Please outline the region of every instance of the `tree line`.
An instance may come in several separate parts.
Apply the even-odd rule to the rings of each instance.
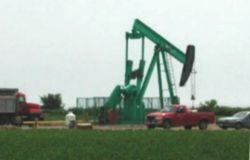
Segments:
[[[229,116],[234,114],[235,113],[242,111],[250,111],[250,107],[237,107],[229,106],[219,105],[217,101],[218,100],[212,99],[210,100],[203,102],[205,103],[200,103],[199,108],[198,106],[198,111],[201,112],[215,112],[216,115],[221,116]]]

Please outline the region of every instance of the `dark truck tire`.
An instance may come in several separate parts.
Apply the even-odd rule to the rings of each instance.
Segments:
[[[191,130],[192,128],[192,126],[184,126],[184,129],[187,130]]]
[[[163,124],[163,128],[166,129],[170,129],[171,127],[171,122],[168,118],[167,120],[164,120]]]
[[[238,122],[235,124],[235,129],[238,130],[242,128],[242,124]]]
[[[23,122],[22,117],[20,116],[12,116],[11,119],[11,123],[12,125],[21,126]]]
[[[154,129],[156,127],[153,125],[147,125],[147,128],[150,129]]]
[[[221,129],[226,130],[229,128],[227,127],[224,126],[220,127]]]
[[[201,120],[198,125],[199,129],[202,130],[206,130],[208,126],[208,122],[205,120]]]

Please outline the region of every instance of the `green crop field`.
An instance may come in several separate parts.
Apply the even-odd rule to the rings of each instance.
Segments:
[[[139,130],[135,131],[131,130],[123,131],[99,131],[95,130],[91,131],[75,130],[17,130],[0,130],[0,159],[3,160],[81,160],[108,160],[112,159],[119,160],[188,160],[248,160],[249,144],[249,132],[245,131],[177,131],[155,130]]]

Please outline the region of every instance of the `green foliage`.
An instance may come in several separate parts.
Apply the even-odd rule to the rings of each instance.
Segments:
[[[58,109],[63,108],[62,100],[61,95],[62,94],[54,94],[48,93],[50,94],[46,95],[40,97],[43,104],[42,107],[45,109]]]
[[[200,104],[199,111],[210,112],[214,112],[217,107],[218,109],[218,105],[216,100],[215,99],[211,99],[213,100],[205,101],[204,105],[203,103]]]
[[[100,112],[100,107],[96,107],[86,108],[73,107],[73,108],[68,109],[68,111],[72,111],[78,118],[78,119],[86,121],[92,120],[92,121],[96,122],[98,121],[97,117],[98,119],[99,110]]]
[[[216,115],[225,116],[230,116],[238,112],[243,111],[250,111],[250,110],[249,106],[248,108],[232,107],[225,106],[222,106],[218,107],[215,111]]]
[[[71,111],[75,114],[77,119],[80,120],[85,120],[87,121],[92,120],[97,121],[97,116],[99,112],[99,108],[95,107],[89,108],[84,109],[84,108],[73,107],[66,110],[62,109],[43,109],[43,113],[45,118],[45,120],[63,120],[65,119],[65,115],[70,111]]]
[[[244,131],[206,131],[202,132],[198,131],[174,131],[156,130],[150,131],[146,130],[108,131],[100,131],[62,130],[1,130],[0,139],[1,146],[0,149],[0,159],[5,160],[47,160],[45,159],[54,160],[77,160],[81,159],[88,160],[132,160],[136,159],[141,160],[160,160],[164,159],[171,160],[240,160],[248,159],[248,151],[249,133]]]
[[[64,120],[65,118],[66,113],[67,115],[67,111],[61,108],[59,109],[43,109],[43,112],[45,120]]]
[[[235,113],[242,111],[250,111],[250,107],[245,108],[239,107],[220,106],[215,99],[210,99],[212,100],[206,101],[203,103],[201,103],[198,109],[199,112],[216,112],[214,113],[218,116],[230,116],[234,114]]]
[[[86,109],[77,107],[72,107],[74,108],[69,108],[68,111],[72,111],[75,115],[82,115],[85,111],[86,113]]]

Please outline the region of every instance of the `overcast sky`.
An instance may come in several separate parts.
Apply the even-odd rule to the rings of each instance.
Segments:
[[[187,1],[175,0],[156,0],[152,1],[138,0],[51,0],[0,0],[0,7],[0,87],[15,87],[26,93],[29,101],[40,103],[40,96],[49,93],[61,93],[66,107],[75,106],[76,97],[108,96],[117,84],[124,84],[125,32],[131,30],[135,17],[140,19],[179,48],[185,52],[187,44],[194,44],[196,48],[196,67],[197,73],[196,77],[197,99],[196,104],[214,98],[218,100],[219,104],[250,106],[250,76],[249,72],[250,64],[250,10],[250,0],[191,0]],[[190,105],[190,80],[185,87],[177,88],[182,103]],[[158,96],[158,87],[155,73],[145,96]],[[149,64],[153,53],[153,45],[150,41],[146,41],[146,63]],[[130,57],[138,61],[139,51],[139,43],[134,42],[130,51]],[[175,61],[174,66],[175,76],[178,83],[182,66],[179,62]]]

